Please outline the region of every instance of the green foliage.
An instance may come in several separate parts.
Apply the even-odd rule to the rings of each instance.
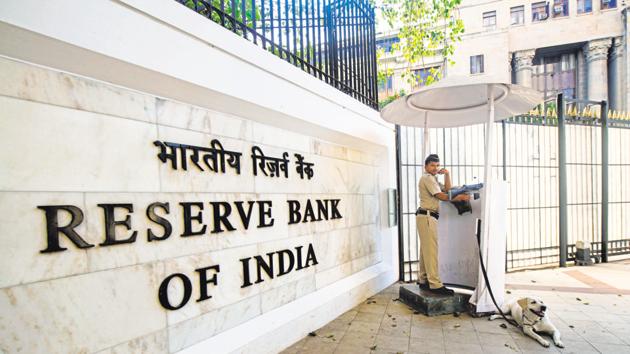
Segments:
[[[393,71],[391,68],[387,67],[379,67],[379,69],[377,72],[377,81],[379,85],[384,85],[388,77],[392,76],[393,75]],[[379,48],[376,52],[377,60],[377,62],[380,62],[380,59],[383,58],[385,53],[383,48]]]
[[[391,28],[398,28],[400,42],[392,46],[393,51],[399,51],[403,58],[408,64],[402,75],[405,80],[411,84],[429,85],[441,78],[444,66],[454,64],[452,58],[455,48],[455,43],[461,40],[461,36],[464,32],[463,21],[454,15],[462,0],[383,0],[381,9],[383,17]],[[425,58],[441,56],[443,63],[440,68],[431,68],[429,74],[425,79],[419,77],[410,69],[420,64],[423,68]],[[380,68],[381,71],[387,71],[387,68]]]
[[[390,103],[401,97],[402,97],[407,93],[403,90],[398,91],[400,92],[394,94],[394,95],[389,96],[386,98],[382,100],[379,100],[379,109],[381,109]]]

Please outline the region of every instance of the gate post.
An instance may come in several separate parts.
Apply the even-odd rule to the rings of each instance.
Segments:
[[[326,54],[327,58],[326,63],[331,82],[335,88],[340,88],[339,81],[339,76],[337,64],[337,41],[334,12],[330,4],[324,7],[324,21],[326,32],[327,41],[326,46]]]
[[[402,221],[402,215],[403,211],[402,204],[402,193],[401,189],[402,185],[402,169],[401,146],[401,130],[399,125],[395,125],[395,134],[396,156],[396,172],[397,194],[397,217],[399,222],[397,226],[398,230],[398,249],[399,271],[399,281],[404,281],[404,250],[403,245],[404,241]]]
[[[559,172],[559,267],[566,267],[568,247],[567,236],[567,186],[566,155],[566,131],[564,115],[564,102],[562,92],[557,97],[557,106],[556,104],[558,119],[558,150]]]
[[[501,125],[502,123],[502,172],[503,180],[506,181],[507,179],[507,156],[506,158],[507,152],[506,131],[506,124],[505,120],[502,120]]]
[[[601,175],[602,191],[601,208],[602,208],[601,215],[601,258],[602,262],[608,262],[608,198],[609,200],[608,191],[608,173],[609,167],[608,144],[608,131],[607,102],[602,100],[601,105],[601,138],[602,168]]]

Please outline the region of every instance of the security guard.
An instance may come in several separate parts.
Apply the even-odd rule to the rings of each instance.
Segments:
[[[439,277],[438,258],[438,245],[437,224],[439,217],[439,201],[449,201],[447,192],[451,189],[451,183],[449,171],[443,168],[440,169],[440,163],[438,155],[432,154],[425,159],[425,172],[420,179],[418,186],[420,201],[420,206],[416,213],[416,220],[417,228],[420,240],[420,264],[418,276],[418,282],[421,289],[428,290],[434,293],[442,295],[453,295],[453,291],[444,287]],[[469,194],[461,194],[452,199],[452,201],[470,201]],[[440,184],[437,179],[437,174],[444,175],[444,185]]]

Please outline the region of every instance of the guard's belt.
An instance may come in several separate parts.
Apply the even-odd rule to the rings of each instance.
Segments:
[[[439,213],[428,210],[422,209],[423,208],[418,208],[416,212],[416,215],[429,215],[435,218],[436,220],[439,219]]]

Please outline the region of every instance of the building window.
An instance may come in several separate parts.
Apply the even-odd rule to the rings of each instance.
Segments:
[[[383,38],[377,39],[376,44],[377,49],[381,49],[381,48],[387,53],[392,52],[392,45],[399,42],[399,38],[397,37],[390,37],[388,38]]]
[[[603,10],[607,9],[616,8],[617,6],[617,1],[615,0],[601,0],[601,9]]]
[[[568,4],[568,0],[554,0],[553,9],[553,14],[554,18],[568,16],[569,11]]]
[[[511,17],[511,25],[517,25],[524,24],[524,6],[516,6],[518,7],[513,7],[510,9]]]
[[[532,77],[532,86],[539,91],[544,92],[544,98],[550,98],[555,97],[558,93],[562,93],[567,98],[573,99],[576,98],[576,75],[577,77],[576,67],[577,53],[569,53],[553,56],[548,56],[540,58],[534,63]]]
[[[470,73],[472,74],[476,74],[483,73],[484,71],[484,56],[482,55],[478,55],[474,56],[470,56]]]
[[[385,80],[379,81],[378,86],[378,90],[380,94],[384,94],[386,96],[390,96],[388,95],[393,94],[393,78],[390,74]]]
[[[536,22],[545,20],[549,17],[548,10],[548,3],[546,2],[538,2],[532,4],[532,22]]]
[[[491,12],[487,12],[483,13],[483,28],[486,29],[494,29],[496,26],[496,11],[489,11]]]
[[[439,67],[428,67],[430,68],[425,68],[417,69],[413,70],[414,77],[416,78],[416,82],[413,88],[417,88],[425,86],[427,78],[431,74],[431,70],[433,70],[436,74],[437,75],[438,70],[439,72]]]
[[[592,11],[592,0],[577,0],[577,13],[580,14],[587,13],[591,13]]]

